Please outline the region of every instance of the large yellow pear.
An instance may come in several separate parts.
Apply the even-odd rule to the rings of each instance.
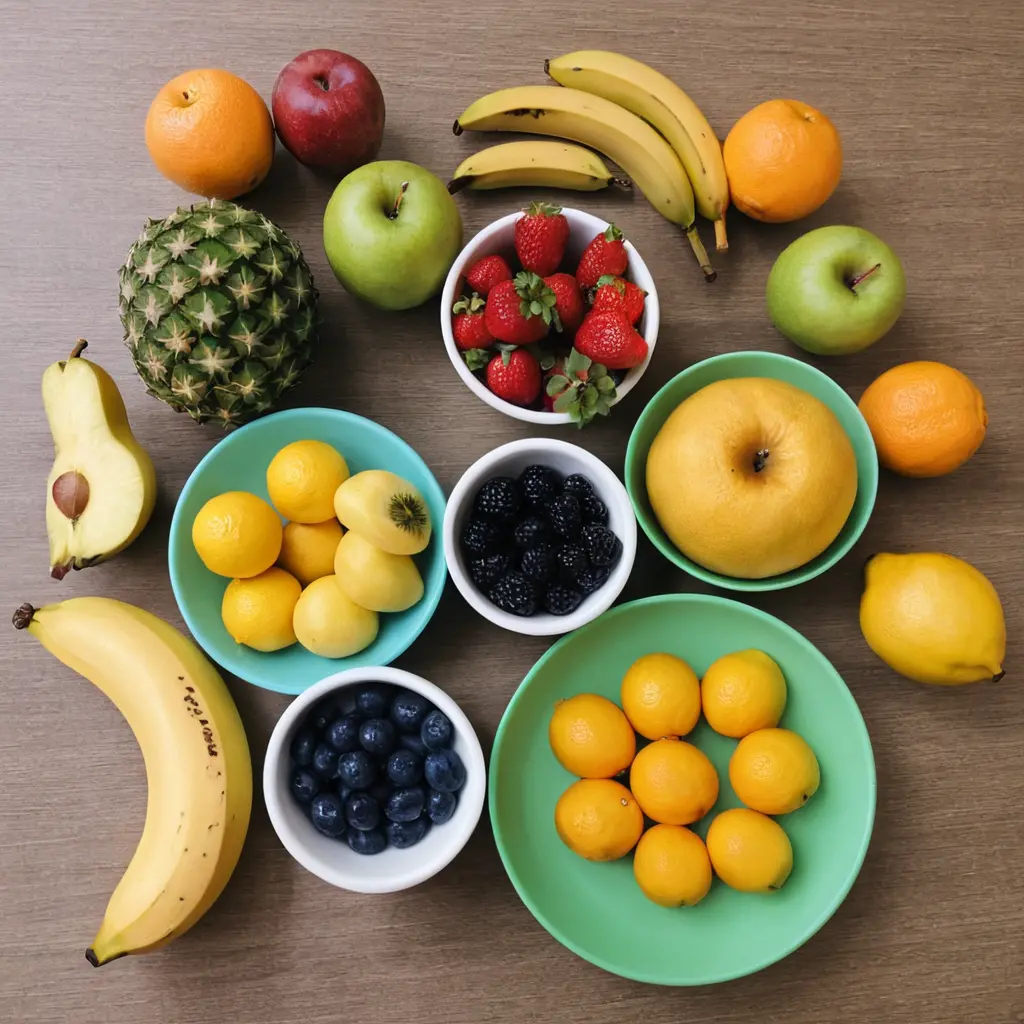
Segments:
[[[295,606],[293,614],[293,628],[299,643],[313,653],[326,658],[344,658],[363,650],[375,641],[379,626],[379,618],[376,612],[365,609],[351,601],[337,585],[336,577],[332,574],[316,579],[303,590]]]
[[[714,382],[684,400],[670,415],[650,446],[646,467],[646,485],[651,506],[662,529],[684,555],[708,569],[732,577],[758,579],[784,573],[805,564],[825,550],[839,534],[853,506],[857,488],[857,466],[852,444],[832,411],[816,397],[786,382],[768,378],[736,378]]]
[[[396,555],[415,555],[426,548],[432,535],[429,510],[421,492],[408,481],[390,472],[382,470],[366,470],[349,477],[338,487],[334,497],[334,512],[346,530],[353,531],[383,550]]]

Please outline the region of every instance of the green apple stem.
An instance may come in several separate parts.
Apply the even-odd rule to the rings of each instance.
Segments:
[[[389,219],[393,220],[397,219],[403,198],[409,186],[409,181],[405,181],[401,183],[399,192],[394,204],[394,207],[389,215]]]
[[[700,265],[707,283],[714,281],[717,275],[710,262],[706,250],[694,224],[691,224],[685,231],[687,238]]]
[[[851,290],[855,290],[857,285],[859,284],[872,274],[881,268],[881,264],[879,262],[867,270],[853,278],[848,285]]]
[[[78,358],[86,348],[89,342],[82,338],[78,338],[70,356],[71,359]]]

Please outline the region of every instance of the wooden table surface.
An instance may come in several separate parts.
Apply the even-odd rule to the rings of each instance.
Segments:
[[[277,70],[301,49],[328,45],[357,54],[378,74],[388,105],[384,158],[411,158],[444,177],[481,140],[451,136],[451,121],[471,100],[495,88],[543,80],[542,59],[582,46],[621,49],[654,63],[694,93],[720,135],[749,107],[774,95],[800,98],[828,112],[844,137],[844,179],[833,199],[808,222],[767,228],[734,215],[717,283],[706,286],[680,238],[639,196],[562,196],[618,222],[644,255],[658,282],[663,319],[656,359],[641,384],[606,422],[577,438],[620,473],[631,424],[652,392],[684,366],[713,354],[754,347],[797,354],[769,325],[762,296],[767,271],[782,246],[812,226],[847,222],[879,232],[901,256],[910,282],[906,312],[889,337],[867,352],[826,364],[854,399],[884,368],[916,357],[949,361],[968,373],[984,392],[992,420],[986,443],[969,465],[950,477],[921,483],[883,476],[875,515],[855,552],[822,578],[795,589],[751,599],[805,634],[834,662],[860,703],[878,758],[878,812],[874,838],[858,883],[835,917],[801,950],[757,976],[686,993],[642,986],[605,974],[564,950],[532,918],[505,877],[486,821],[454,865],[430,883],[394,897],[365,897],[334,890],[303,871],[277,842],[260,801],[236,876],[207,918],[168,950],[92,971],[82,956],[140,833],[146,780],[135,741],[112,704],[24,635],[0,630],[0,1020],[14,1024],[289,1024],[348,1021],[369,1024],[620,1024],[650,1020],[806,1024],[1009,1024],[1024,1021],[1024,756],[1022,511],[1024,406],[1021,164],[1024,160],[1024,8],[1015,0],[871,0],[861,3],[720,0],[714,5],[537,2],[456,4],[427,0],[402,8],[359,0],[338,4],[139,0],[136,4],[0,1],[0,312],[4,351],[0,387],[0,550],[5,607],[98,593],[137,603],[181,625],[167,578],[165,551],[170,511],[191,469],[219,437],[146,396],[120,340],[116,272],[144,220],[189,200],[151,166],[142,138],[146,107],[160,84],[187,67],[223,66],[245,77],[268,99]],[[315,367],[286,403],[336,406],[374,418],[414,444],[447,490],[478,455],[533,429],[491,411],[457,381],[439,340],[436,303],[396,316],[362,309],[332,279],[321,246],[321,214],[331,189],[280,151],[269,180],[245,202],[270,215],[303,246],[321,290],[325,328]],[[48,580],[42,493],[52,450],[38,391],[41,372],[81,335],[122,387],[137,436],[154,456],[160,480],[158,513],[140,541],[124,556],[59,583]],[[875,549],[951,551],[991,577],[1005,603],[1011,638],[1003,682],[947,693],[902,681],[871,655],[856,626],[861,564]],[[434,621],[399,664],[439,682],[462,704],[489,747],[506,702],[547,641],[508,635],[471,613],[450,584]],[[257,762],[287,698],[231,680]],[[625,598],[702,587],[668,566],[644,539]],[[523,201],[521,195],[459,198],[468,235]]]

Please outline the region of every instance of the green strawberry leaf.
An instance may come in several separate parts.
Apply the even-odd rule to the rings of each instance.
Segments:
[[[588,374],[588,379],[596,382],[597,380],[608,378],[608,372],[606,367],[601,364],[594,363],[590,368]]]
[[[566,376],[559,374],[555,374],[547,381],[546,390],[547,395],[553,397],[566,391],[570,386],[570,381]]]
[[[555,366],[557,360],[555,355],[550,349],[538,348],[538,362],[543,372],[551,369]]]
[[[478,348],[469,350],[463,351],[463,357],[469,369],[474,372],[485,368],[491,359],[493,354],[487,349]]]
[[[474,291],[471,298],[463,296],[453,305],[453,314],[467,313],[474,314],[481,313],[485,306],[485,300]]]
[[[592,360],[574,348],[570,352],[565,364],[565,369],[570,376],[577,375],[581,372],[590,370],[592,364]]]
[[[595,380],[595,384],[598,391],[603,394],[610,394],[615,392],[615,384],[611,377],[607,376],[603,376]]]
[[[610,242],[624,239],[622,231],[614,224],[610,224],[604,233],[604,238]]]
[[[562,208],[556,205],[540,201],[535,201],[524,211],[527,216],[554,216],[559,214]]]
[[[626,289],[623,281],[615,275],[607,275],[601,275],[596,284],[597,289],[603,286],[612,286],[618,291],[620,295],[624,295]]]
[[[577,403],[577,397],[574,389],[569,389],[562,393],[555,399],[553,407],[554,411],[560,413],[570,412]]]

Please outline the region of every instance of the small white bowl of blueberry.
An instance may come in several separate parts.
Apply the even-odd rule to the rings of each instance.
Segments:
[[[265,800],[271,822],[287,851],[307,870],[335,886],[362,893],[392,892],[418,885],[444,868],[462,849],[480,820],[486,787],[484,756],[476,732],[460,708],[442,689],[416,675],[390,667],[363,668],[336,673],[304,691],[285,711],[269,739],[263,778]]]
[[[443,527],[444,552],[450,574],[464,599],[485,618],[508,630],[531,635],[554,635],[573,631],[609,609],[629,578],[636,552],[636,519],[624,485],[601,460],[576,444],[545,438],[528,438],[504,444],[476,461],[457,483],[448,500]]]

